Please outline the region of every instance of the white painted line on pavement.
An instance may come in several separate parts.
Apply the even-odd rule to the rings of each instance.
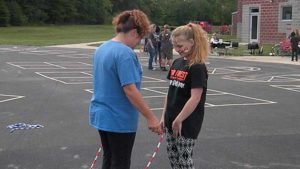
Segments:
[[[10,95],[0,94],[0,97],[11,97],[8,99],[0,100],[0,104],[1,103],[14,100],[26,97],[24,96]]]

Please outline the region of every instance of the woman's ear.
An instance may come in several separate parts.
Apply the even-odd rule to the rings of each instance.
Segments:
[[[131,37],[135,37],[138,36],[137,30],[135,29],[133,29],[128,32]]]

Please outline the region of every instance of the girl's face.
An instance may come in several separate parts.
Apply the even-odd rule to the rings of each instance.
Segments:
[[[192,39],[187,40],[185,36],[181,35],[176,37],[173,37],[172,41],[173,45],[173,46],[176,52],[178,52],[181,56],[185,57],[189,55],[191,52],[191,50],[194,44],[194,40]]]

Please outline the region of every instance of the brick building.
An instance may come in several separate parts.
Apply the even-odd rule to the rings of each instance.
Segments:
[[[238,0],[238,8],[236,12],[232,13],[232,34],[237,35],[238,39],[242,42],[246,42],[247,43],[251,42],[266,43],[277,43],[288,37],[288,36],[294,28],[300,29],[300,0]]]

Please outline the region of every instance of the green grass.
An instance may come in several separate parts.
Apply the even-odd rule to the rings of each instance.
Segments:
[[[250,54],[248,49],[248,45],[239,45],[239,47],[237,48],[230,49],[230,52],[229,50],[228,55],[237,56],[249,56]],[[265,56],[269,56],[269,55],[271,51],[271,47],[272,49],[273,44],[262,44],[263,46],[263,52],[262,54],[258,54],[258,50],[256,50],[254,55],[259,56],[257,55]]]
[[[7,27],[0,27],[0,45],[24,45],[39,46],[56,45],[67,44],[84,43],[91,42],[108,40],[114,36],[114,28],[110,25],[69,25],[67,26],[45,26]]]
[[[228,55],[237,56],[241,56],[250,55],[249,51],[248,50],[248,44],[244,45],[239,44],[239,47],[237,48],[230,49],[230,51],[228,51]],[[265,56],[269,56],[269,55],[271,51],[272,47],[275,44],[262,44],[263,46],[263,53],[260,55]],[[239,42],[239,40],[235,37],[237,36],[227,35],[219,35],[219,38],[224,40],[223,41]],[[208,36],[211,37],[211,35]],[[254,55],[259,55],[257,54],[256,54]],[[257,53],[257,50],[256,51]]]
[[[0,45],[15,45],[38,46],[45,46],[53,45],[72,44],[94,42],[104,41],[109,39],[113,37],[115,33],[112,25],[67,25],[62,26],[36,26],[14,27],[0,27]],[[231,49],[229,54],[235,56],[240,56],[249,55],[247,49],[247,45],[239,45],[239,48]],[[236,36],[226,35],[220,35],[219,39],[223,39],[223,41],[232,41],[238,42]],[[264,47],[264,51],[262,55],[269,55],[271,50],[272,44],[263,44]],[[96,43],[91,46],[99,46],[100,43]],[[137,49],[141,47],[138,46]]]

